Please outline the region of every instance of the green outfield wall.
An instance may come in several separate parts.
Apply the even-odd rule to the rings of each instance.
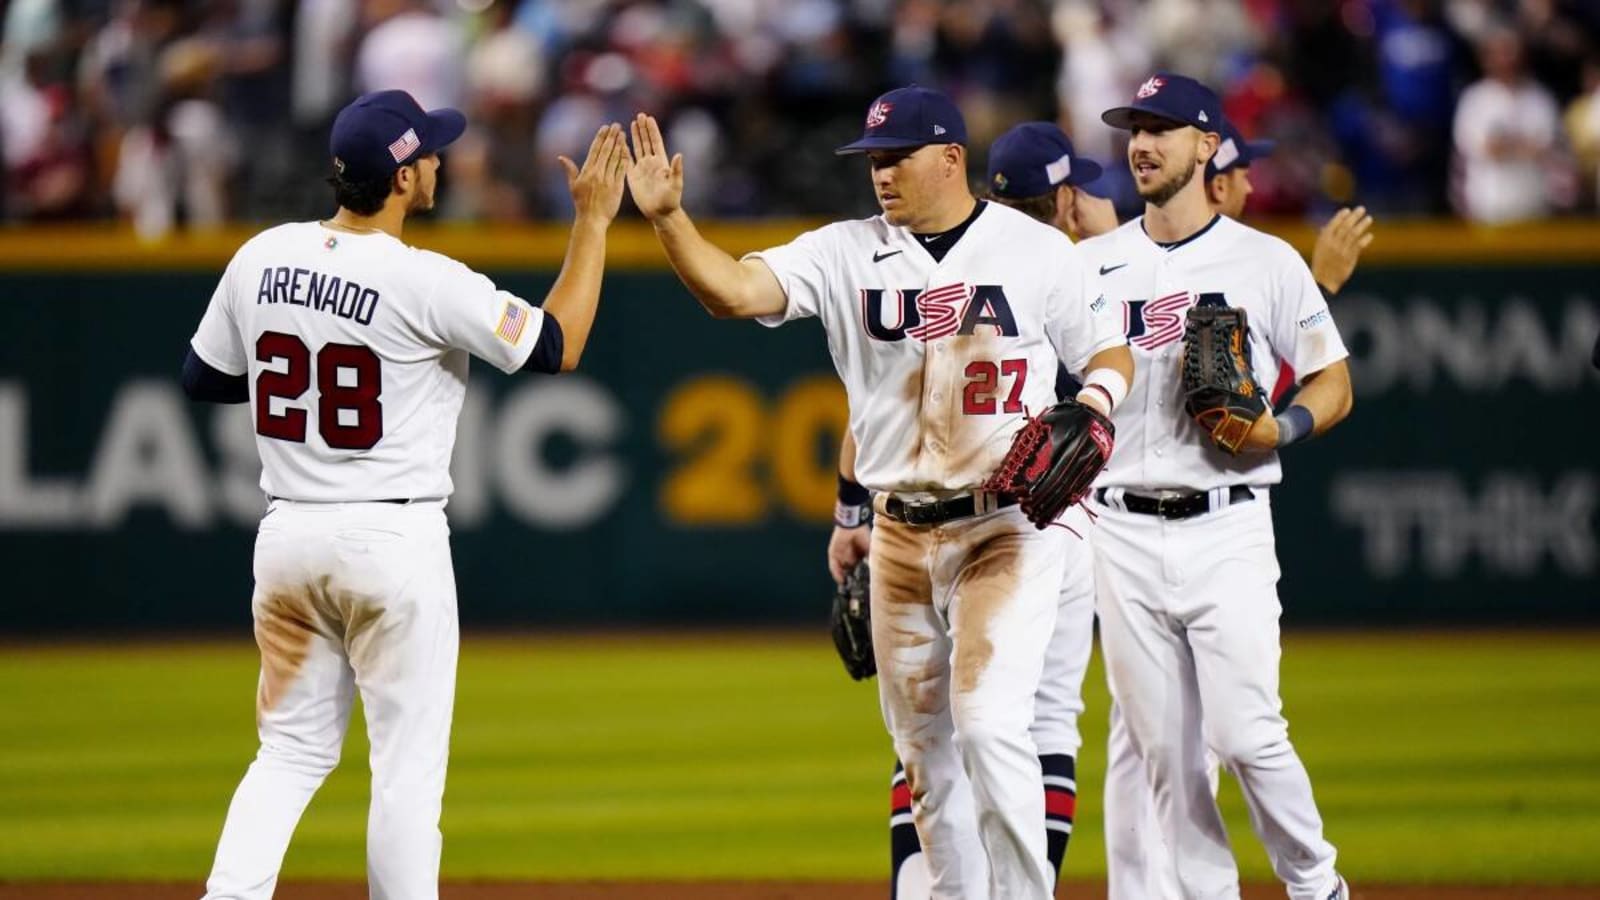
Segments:
[[[507,377],[476,363],[459,433],[450,510],[462,615],[465,625],[816,622],[825,615],[829,585],[823,562],[844,399],[815,321],[775,329],[709,319],[662,266],[647,235],[634,228],[617,236],[601,314],[580,375]],[[1480,233],[1443,229],[1398,240],[1410,252],[1375,253],[1333,308],[1354,355],[1355,413],[1337,432],[1286,454],[1287,481],[1273,496],[1289,623],[1535,622],[1600,620],[1600,375],[1588,362],[1600,325],[1600,228],[1488,240]],[[176,381],[185,346],[237,234],[151,249],[114,234],[61,232],[0,239],[0,633],[217,628],[247,622],[252,529],[263,507],[248,410],[188,404]],[[513,234],[423,233],[423,238],[488,270],[507,289],[538,299],[552,280],[562,245],[559,229]],[[765,226],[713,234],[736,248],[777,241],[801,227]]]

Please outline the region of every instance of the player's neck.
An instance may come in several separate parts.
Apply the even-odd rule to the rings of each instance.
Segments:
[[[384,232],[397,239],[401,238],[405,217],[403,210],[393,203],[385,205],[377,214],[369,216],[359,215],[342,206],[326,223],[335,228],[357,234]]]
[[[948,202],[942,203],[938,209],[930,211],[929,215],[912,224],[909,229],[913,234],[940,234],[951,230],[962,224],[973,214],[978,201],[968,191],[963,191],[950,198]]]
[[[1208,225],[1215,215],[1197,178],[1193,180],[1162,206],[1146,203],[1144,218],[1144,229],[1151,239],[1162,244],[1179,242],[1195,234]]]

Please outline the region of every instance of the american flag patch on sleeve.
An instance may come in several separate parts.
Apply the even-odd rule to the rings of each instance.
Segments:
[[[497,337],[514,346],[518,343],[528,321],[530,317],[528,311],[516,302],[507,301],[503,312],[495,331]]]

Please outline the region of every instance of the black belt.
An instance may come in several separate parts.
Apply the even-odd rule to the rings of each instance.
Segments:
[[[977,504],[974,495],[969,494],[946,500],[908,503],[895,496],[888,496],[884,503],[883,515],[902,523],[912,525],[933,525],[956,519],[973,516],[977,511]],[[1017,504],[1017,497],[1002,494],[997,499],[994,509],[1006,508]]]
[[[1210,491],[1197,491],[1157,496],[1147,496],[1124,492],[1121,499],[1121,506],[1129,513],[1157,516],[1169,520],[1183,520],[1211,512]],[[1247,485],[1233,485],[1228,488],[1229,505],[1252,501],[1255,497],[1254,491]],[[1106,500],[1107,489],[1101,488],[1094,493],[1100,503],[1109,505]]]

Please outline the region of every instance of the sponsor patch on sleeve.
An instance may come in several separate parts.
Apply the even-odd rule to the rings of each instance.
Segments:
[[[529,312],[518,303],[511,301],[507,301],[503,312],[495,331],[496,336],[507,343],[514,346],[518,344],[529,318]]]
[[[1311,315],[1298,321],[1299,328],[1303,330],[1308,330],[1316,327],[1328,321],[1330,317],[1330,313],[1328,309],[1323,309]]]

